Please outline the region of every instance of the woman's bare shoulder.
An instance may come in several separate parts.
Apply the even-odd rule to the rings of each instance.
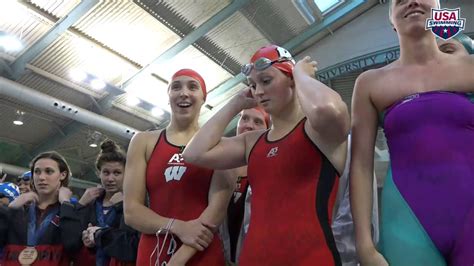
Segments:
[[[131,145],[135,146],[135,147],[144,149],[148,150],[149,148],[153,148],[158,140],[163,130],[156,130],[152,131],[145,131],[136,133],[133,137],[131,141]]]

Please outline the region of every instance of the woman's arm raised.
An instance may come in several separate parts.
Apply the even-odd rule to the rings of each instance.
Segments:
[[[226,127],[230,122],[241,110],[251,108],[256,106],[256,102],[251,95],[248,87],[235,96],[220,110],[208,121],[204,125],[193,138],[186,148],[183,153],[183,157],[186,162],[209,168],[218,169],[229,169],[238,167],[246,164],[246,138],[247,134],[243,134],[235,137],[227,138],[222,137]]]

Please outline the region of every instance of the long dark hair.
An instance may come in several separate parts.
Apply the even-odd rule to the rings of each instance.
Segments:
[[[69,183],[69,178],[72,174],[69,166],[65,158],[57,152],[55,151],[47,151],[49,152],[44,152],[38,155],[32,160],[30,164],[30,169],[33,177],[34,169],[35,165],[38,160],[43,159],[49,159],[53,160],[57,162],[60,173],[66,172],[66,177],[62,180],[61,181],[61,186],[63,187],[67,187]]]
[[[109,139],[108,139],[101,143],[101,151],[98,156],[96,160],[96,167],[98,171],[101,171],[101,169],[104,163],[113,162],[118,162],[125,166],[126,162],[126,155],[124,151],[113,141]]]

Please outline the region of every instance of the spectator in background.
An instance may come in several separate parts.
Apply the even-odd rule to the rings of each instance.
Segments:
[[[445,53],[456,55],[464,55],[473,54],[474,52],[474,44],[472,39],[468,36],[464,34],[460,33],[454,37],[448,40],[437,39],[437,42],[439,50]]]
[[[3,183],[5,180],[7,176],[7,174],[3,172],[3,168],[1,166],[0,169],[0,183]]]
[[[20,192],[18,186],[12,183],[4,183],[0,183],[0,206],[4,206],[4,207],[8,206],[10,202],[11,202],[15,199],[20,195]],[[0,263],[3,259],[3,246],[0,246]],[[5,180],[6,174],[3,174],[3,176],[1,179],[2,182]],[[1,169],[0,170],[0,176],[2,176]]]
[[[74,262],[78,265],[94,265],[98,266],[127,265],[135,265],[138,246],[139,236],[138,232],[127,226],[125,223],[123,215],[123,196],[122,191],[126,160],[126,155],[119,146],[115,144],[112,140],[106,140],[101,145],[101,151],[98,156],[96,162],[96,168],[101,181],[102,186],[89,188],[85,192],[79,201],[77,212],[83,222],[82,227],[82,239],[84,246]]]
[[[19,188],[21,194],[23,194],[32,191],[32,184],[31,180],[32,174],[31,176],[31,171],[28,171],[22,174],[23,175],[18,176],[17,180],[17,184]]]
[[[18,187],[18,186],[12,183],[0,183],[0,202],[2,206],[7,206],[20,195],[20,191]]]
[[[233,169],[232,173],[237,179],[236,186],[228,206],[227,212],[227,216],[220,228],[220,232],[223,242],[226,262],[231,265],[238,263],[238,259],[246,232],[247,232],[250,218],[250,205],[251,189],[248,182],[247,171],[247,166],[243,166],[238,168]],[[255,108],[247,109],[241,111],[239,120],[237,126],[236,135],[240,135],[246,132],[257,130],[265,130],[270,128],[270,116],[260,106]]]
[[[81,231],[73,229],[81,222],[70,215],[74,212],[74,207],[70,202],[72,192],[67,188],[71,172],[66,160],[56,152],[46,152],[38,155],[31,163],[34,187],[32,191],[19,195],[8,207],[0,206],[0,247],[4,247],[4,256],[0,263],[5,266],[12,265],[32,265],[65,266],[70,265],[70,255],[78,250],[81,245]]]

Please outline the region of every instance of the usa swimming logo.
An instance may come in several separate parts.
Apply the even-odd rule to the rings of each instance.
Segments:
[[[465,28],[465,19],[460,17],[460,8],[454,9],[432,9],[432,17],[426,20],[426,29],[431,31],[437,36],[445,40],[448,40],[452,38]]]

